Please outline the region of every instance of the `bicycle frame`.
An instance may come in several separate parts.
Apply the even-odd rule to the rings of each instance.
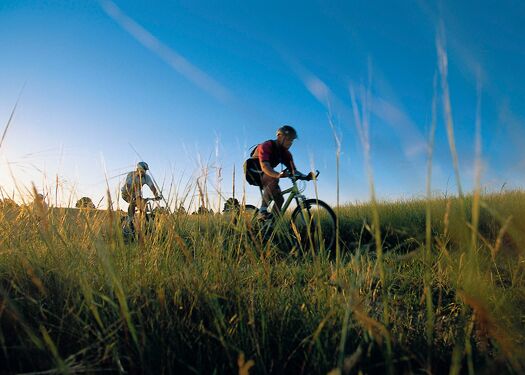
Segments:
[[[297,184],[298,179],[291,177],[289,177],[292,182],[292,186],[286,189],[281,192],[282,195],[288,195],[279,212],[279,217],[274,220],[269,222],[269,227],[266,229],[269,230],[273,227],[273,229],[281,228],[281,230],[287,230],[282,228],[287,226],[287,220],[285,220],[285,216],[286,212],[291,205],[293,200],[295,200],[298,207],[301,207],[300,215],[305,223],[309,222],[311,218],[304,217],[305,209],[304,211],[303,201],[307,199],[302,193]],[[262,188],[261,190],[261,196],[263,193]],[[272,198],[269,203],[273,202]]]
[[[310,217],[304,217],[308,215],[308,211],[303,209],[305,208],[303,202],[307,199],[302,193],[302,191],[297,185],[298,178],[289,177],[292,182],[292,186],[286,189],[281,192],[282,196],[287,195],[287,197],[279,211],[279,214],[274,216],[272,220],[268,220],[263,231],[266,237],[268,235],[272,237],[280,233],[288,237],[289,229],[289,222],[285,215],[295,199],[297,206],[301,208],[300,212],[301,218],[305,224],[310,222]],[[269,203],[274,202],[272,198]],[[261,190],[261,196],[263,193],[262,188]]]
[[[153,218],[154,217],[153,206],[152,202],[156,200],[152,198],[143,198],[144,202],[143,207],[136,206],[135,211],[133,216],[133,220],[138,220],[138,223],[146,223],[150,222]]]
[[[288,196],[283,202],[282,206],[278,212],[274,205],[272,210],[276,213],[268,219],[270,220],[264,220],[259,227],[258,231],[264,240],[271,240],[276,236],[284,240],[286,244],[292,242],[292,246],[298,245],[300,249],[330,249],[336,239],[336,216],[331,207],[324,202],[316,198],[310,200],[303,194],[304,188],[298,186],[298,180],[309,180],[318,178],[319,172],[315,174],[307,176],[301,175],[289,177],[292,182],[292,186],[286,189],[281,192],[282,196]],[[295,199],[297,205],[290,213],[290,217],[286,214]],[[270,199],[270,204],[275,201],[274,199]],[[263,188],[260,193],[263,194]]]
[[[289,194],[280,211],[282,217],[286,211],[289,207],[293,200],[295,199],[298,205],[300,204],[301,199],[298,199],[302,197],[301,193],[298,187],[297,186],[296,181],[293,181],[293,186],[289,188],[282,191],[283,196],[287,194]]]
[[[135,211],[132,218],[128,221],[129,217],[125,216],[121,218],[122,227],[123,235],[125,243],[129,243],[135,240],[135,235],[142,236],[144,229],[146,233],[151,232],[152,228],[150,224],[153,223],[154,215],[152,201],[155,201],[157,199],[149,198],[145,198],[143,207],[136,207]]]
[[[281,193],[283,196],[289,194],[287,198],[283,204],[279,212],[280,216],[284,216],[284,215],[294,199],[295,199],[298,206],[302,206],[302,202],[305,198],[301,193],[301,192],[297,185],[297,180],[291,179],[293,184],[291,187],[284,190]],[[275,200],[271,199],[269,203],[273,202]],[[263,193],[262,188],[261,190],[261,196]]]

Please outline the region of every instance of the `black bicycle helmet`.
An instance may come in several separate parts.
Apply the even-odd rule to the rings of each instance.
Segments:
[[[293,139],[297,139],[298,137],[297,131],[291,126],[287,125],[284,125],[278,129],[276,133],[276,135],[282,134]]]

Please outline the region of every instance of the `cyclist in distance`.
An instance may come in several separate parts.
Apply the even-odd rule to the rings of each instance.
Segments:
[[[142,186],[147,184],[157,200],[162,199],[162,195],[158,193],[151,177],[145,173],[149,170],[148,164],[142,160],[141,162],[137,163],[136,170],[128,173],[126,179],[125,183],[121,190],[122,198],[129,204],[128,209],[128,214],[127,219],[129,223],[132,223],[136,207],[140,210],[144,209],[145,205],[145,201],[142,197]]]
[[[262,203],[259,212],[258,219],[265,220],[269,218],[268,206],[272,198],[274,202],[273,213],[277,215],[284,201],[279,184],[279,179],[289,177],[292,175],[306,177],[312,180],[312,172],[307,176],[297,171],[293,159],[292,155],[289,150],[293,143],[298,137],[296,130],[292,127],[288,125],[284,125],[277,130],[276,135],[276,139],[266,141],[256,146],[246,164],[246,173],[247,179],[250,184],[257,185],[262,189]],[[280,164],[283,164],[287,169],[278,173],[274,168]],[[255,183],[250,181],[250,178],[254,179]]]

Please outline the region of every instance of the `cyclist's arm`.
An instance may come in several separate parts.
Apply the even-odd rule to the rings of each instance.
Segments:
[[[261,168],[263,172],[264,173],[269,176],[277,179],[287,177],[290,175],[288,171],[284,171],[279,173],[274,170],[269,162],[261,162]]]
[[[297,178],[301,179],[305,179],[312,180],[310,179],[314,178],[314,174],[311,171],[309,174],[305,174],[301,172],[296,168],[292,155],[288,152],[287,156],[287,160],[285,160],[284,164],[291,172],[291,174]]]
[[[146,175],[146,182],[148,186],[156,198],[160,197],[160,195],[157,190],[153,181],[150,176]]]
[[[261,161],[261,168],[264,173],[269,176],[275,178],[279,178],[281,177],[281,173],[275,171],[272,167],[269,161]]]
[[[298,172],[295,165],[292,154],[287,150],[283,156],[284,158],[283,163],[288,169],[292,175],[294,175]]]
[[[265,142],[257,147],[256,153],[259,160],[262,172],[267,175],[273,178],[280,178],[287,177],[288,174],[282,172],[280,173],[274,170],[269,160],[269,155],[273,152],[273,148],[270,142]]]
[[[296,170],[295,172],[295,176],[296,178],[308,180],[308,181],[316,178],[316,174],[313,172],[311,172],[307,174],[305,174],[301,172]]]
[[[156,188],[155,187],[154,185],[152,188],[151,186],[151,190],[156,198],[157,197],[159,196]]]

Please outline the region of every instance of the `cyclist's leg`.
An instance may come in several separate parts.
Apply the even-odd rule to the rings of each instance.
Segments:
[[[136,199],[136,203],[138,211],[139,217],[139,222],[142,223],[144,222],[146,216],[146,212],[147,202],[141,195],[137,195]]]
[[[275,214],[279,214],[281,208],[284,202],[284,199],[282,195],[281,190],[279,186],[279,179],[271,177],[265,174],[261,177],[262,183],[262,188],[263,192],[262,203],[260,210],[262,212],[267,212],[268,207],[269,203],[273,200],[274,201],[273,212]]]
[[[133,220],[134,215],[137,203],[135,197],[130,197],[129,202],[127,213],[127,216],[128,222],[132,222]]]
[[[131,224],[132,223],[135,215],[135,212],[138,208],[139,214],[139,215],[144,211],[145,203],[145,202],[140,193],[141,192],[135,192],[137,193],[132,193],[127,197],[125,198],[129,198],[128,203],[129,201],[128,211],[127,209],[128,216],[128,220]]]

